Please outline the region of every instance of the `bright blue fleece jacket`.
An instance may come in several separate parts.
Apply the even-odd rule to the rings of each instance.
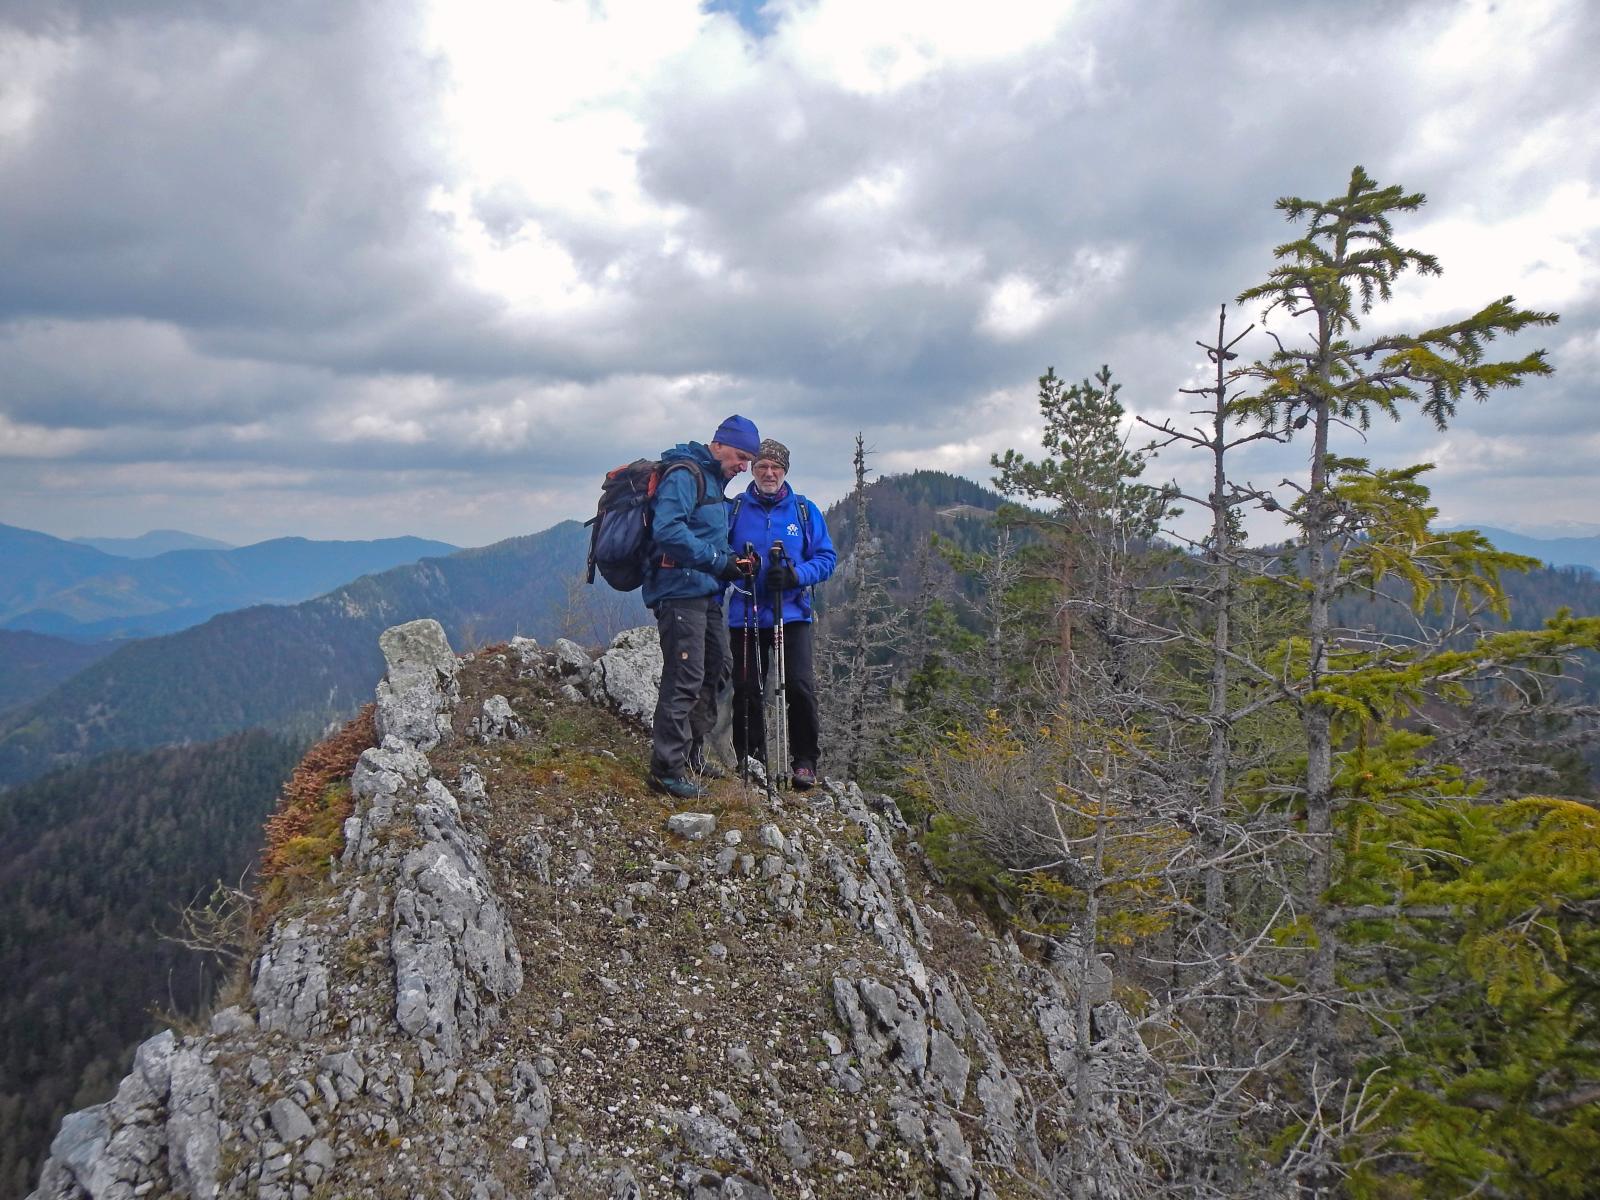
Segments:
[[[771,547],[775,541],[783,541],[787,556],[794,562],[799,586],[784,593],[784,623],[813,621],[810,587],[829,579],[836,566],[836,554],[820,510],[784,483],[776,497],[763,496],[753,481],[739,498],[736,514],[732,502],[729,507],[729,542],[736,550],[751,542],[759,553],[762,563],[756,582],[756,605],[758,624],[765,629],[773,625],[773,604],[765,585]],[[728,603],[730,628],[742,629],[749,600],[742,583],[733,586]],[[805,504],[809,510],[808,532],[802,528],[799,504]],[[809,553],[802,550],[809,543]]]

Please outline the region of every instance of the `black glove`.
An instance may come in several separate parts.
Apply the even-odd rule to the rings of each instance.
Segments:
[[[781,592],[791,590],[800,586],[796,571],[792,562],[786,559],[769,568],[766,577],[766,587],[771,592]]]
[[[727,582],[734,582],[753,575],[757,568],[758,563],[754,556],[734,556],[730,555],[717,574],[721,580]]]

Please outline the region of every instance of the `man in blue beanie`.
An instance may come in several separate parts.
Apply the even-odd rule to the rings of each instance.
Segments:
[[[652,507],[652,546],[643,581],[643,599],[656,615],[663,656],[663,668],[652,732],[652,754],[647,782],[652,790],[683,800],[697,799],[707,794],[691,775],[717,773],[703,758],[703,742],[714,721],[717,695],[730,671],[728,633],[720,602],[724,584],[754,570],[755,563],[741,563],[730,550],[724,493],[727,483],[747,469],[762,444],[755,424],[736,414],[719,425],[708,447],[697,442],[682,443],[660,455],[662,472]]]

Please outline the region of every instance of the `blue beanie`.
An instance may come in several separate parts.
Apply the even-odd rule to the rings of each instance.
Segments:
[[[754,458],[758,453],[761,443],[761,439],[755,423],[744,417],[736,414],[725,419],[717,429],[712,441],[740,450]]]

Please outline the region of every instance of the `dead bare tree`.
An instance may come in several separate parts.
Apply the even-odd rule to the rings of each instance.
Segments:
[[[837,575],[845,596],[842,604],[830,607],[820,618],[816,653],[825,749],[838,772],[850,779],[860,779],[871,767],[875,747],[880,746],[896,715],[890,702],[894,668],[891,656],[904,634],[904,618],[889,596],[882,568],[883,551],[872,532],[867,491],[867,451],[862,433],[856,434],[853,461],[855,483],[851,498],[852,550]]]

